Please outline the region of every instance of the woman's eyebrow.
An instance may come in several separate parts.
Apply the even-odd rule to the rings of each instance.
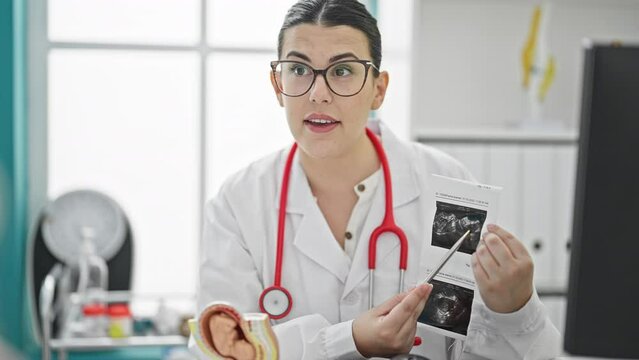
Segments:
[[[287,54],[286,58],[293,56],[300,58],[310,63],[311,61],[309,57],[304,54],[297,51],[291,51]]]
[[[356,55],[351,52],[349,52],[340,54],[334,56],[329,59],[329,63],[333,63],[334,62],[345,58],[349,58],[351,57],[356,59],[359,60],[359,59]]]
[[[356,55],[351,52],[349,52],[340,54],[334,56],[329,59],[329,63],[332,63],[339,60],[346,58],[351,58],[351,57],[359,60],[359,59]],[[293,56],[300,58],[308,62],[312,62],[310,58],[306,55],[297,51],[291,51],[287,54],[286,58]]]

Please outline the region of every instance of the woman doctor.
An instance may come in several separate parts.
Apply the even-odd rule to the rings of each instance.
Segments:
[[[533,263],[523,244],[505,229],[490,224],[470,262],[478,286],[466,340],[453,343],[416,322],[431,292],[431,285],[413,286],[426,275],[427,264],[421,259],[432,231],[434,197],[428,181],[431,173],[472,180],[472,176],[458,161],[430,147],[401,141],[381,122],[368,122],[369,111],[382,106],[390,75],[381,69],[381,39],[375,20],[357,0],[301,0],[288,10],[278,38],[278,60],[272,63],[271,81],[278,103],[285,109],[288,125],[298,147],[291,159],[283,213],[281,256],[277,256],[280,200],[290,146],[257,161],[229,178],[215,198],[206,204],[197,308],[202,309],[211,301],[227,301],[242,312],[258,312],[263,308],[285,315],[273,321],[282,359],[316,359],[386,357],[404,353],[420,354],[433,360],[450,358],[467,359],[549,359],[559,354],[559,333],[550,322],[533,286]],[[366,132],[367,126],[382,143],[392,181],[392,207],[397,225],[403,229],[408,242],[408,258],[404,281],[408,290],[398,294],[400,246],[394,234],[383,234],[377,243],[373,308],[369,310],[368,250],[370,234],[384,219],[385,191],[384,173],[378,152]],[[285,288],[286,292],[263,293],[274,284]]]

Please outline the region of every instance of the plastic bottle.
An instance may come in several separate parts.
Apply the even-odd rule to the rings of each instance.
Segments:
[[[83,319],[82,324],[83,331],[82,335],[88,337],[102,337],[106,336],[106,330],[107,320],[106,316],[107,312],[106,308],[103,304],[96,303],[85,305],[82,310],[83,315]]]
[[[109,337],[116,338],[127,337],[132,335],[133,327],[133,320],[129,308],[126,304],[114,304],[109,306],[108,310],[109,320]]]

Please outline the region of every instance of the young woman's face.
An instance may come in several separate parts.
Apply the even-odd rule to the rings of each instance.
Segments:
[[[330,90],[324,77],[318,75],[309,91],[302,96],[294,97],[283,95],[279,90],[276,80],[272,74],[271,79],[279,102],[285,109],[289,128],[300,148],[311,157],[319,159],[342,157],[367,140],[364,131],[370,110],[378,109],[382,104],[388,81],[388,74],[384,71],[376,79],[370,67],[364,85],[360,92],[353,96],[347,97],[339,96]],[[368,40],[364,33],[349,26],[326,27],[312,24],[301,24],[286,30],[283,38],[281,60],[292,60],[308,65],[315,69],[324,69],[337,62],[347,60],[372,60],[368,47]],[[337,68],[330,81],[334,89],[339,89],[338,77],[349,73],[348,69]],[[292,68],[284,63],[281,69],[295,75],[305,73],[305,68]],[[316,124],[319,119],[336,123],[329,125]]]

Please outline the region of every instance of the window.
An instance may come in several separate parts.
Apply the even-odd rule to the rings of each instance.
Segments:
[[[48,39],[55,42],[73,42],[119,44],[196,45],[200,40],[200,15],[201,7],[200,0],[79,0],[49,0],[48,11]]]
[[[53,49],[49,56],[49,193],[52,198],[74,189],[91,188],[108,194],[120,204],[129,218],[134,234],[134,288],[143,292],[156,292],[167,289],[179,292],[191,291],[194,287],[193,267],[197,245],[199,196],[198,187],[198,144],[199,123],[198,119],[199,87],[198,55],[194,52],[154,52],[74,49]]]
[[[200,0],[51,0],[43,2],[33,0],[32,5],[46,12],[46,25],[34,24],[34,46],[46,47],[46,86],[34,90],[33,95],[44,97],[46,105],[48,175],[47,194],[52,199],[72,189],[89,188],[109,194],[122,206],[132,224],[135,244],[133,290],[140,293],[194,293],[197,279],[197,254],[204,200],[213,196],[225,178],[250,162],[292,142],[284,115],[273,95],[269,79],[269,61],[274,59],[280,22],[293,0],[264,1]],[[233,72],[239,64],[243,71]]]
[[[47,196],[52,199],[70,190],[84,188],[94,189],[110,195],[122,206],[132,225],[135,245],[133,290],[139,293],[194,293],[197,281],[198,249],[204,200],[214,197],[224,179],[250,162],[292,143],[283,109],[278,105],[269,80],[269,61],[276,59],[277,34],[286,11],[296,0],[52,0],[44,1],[32,0],[32,47],[36,56],[30,72],[44,84],[31,85],[32,104],[43,104],[45,114],[34,110],[35,123],[47,122]],[[389,108],[382,113],[390,123],[400,121],[407,107],[393,105],[393,98],[389,98]],[[379,27],[390,26],[390,22],[382,22]]]

